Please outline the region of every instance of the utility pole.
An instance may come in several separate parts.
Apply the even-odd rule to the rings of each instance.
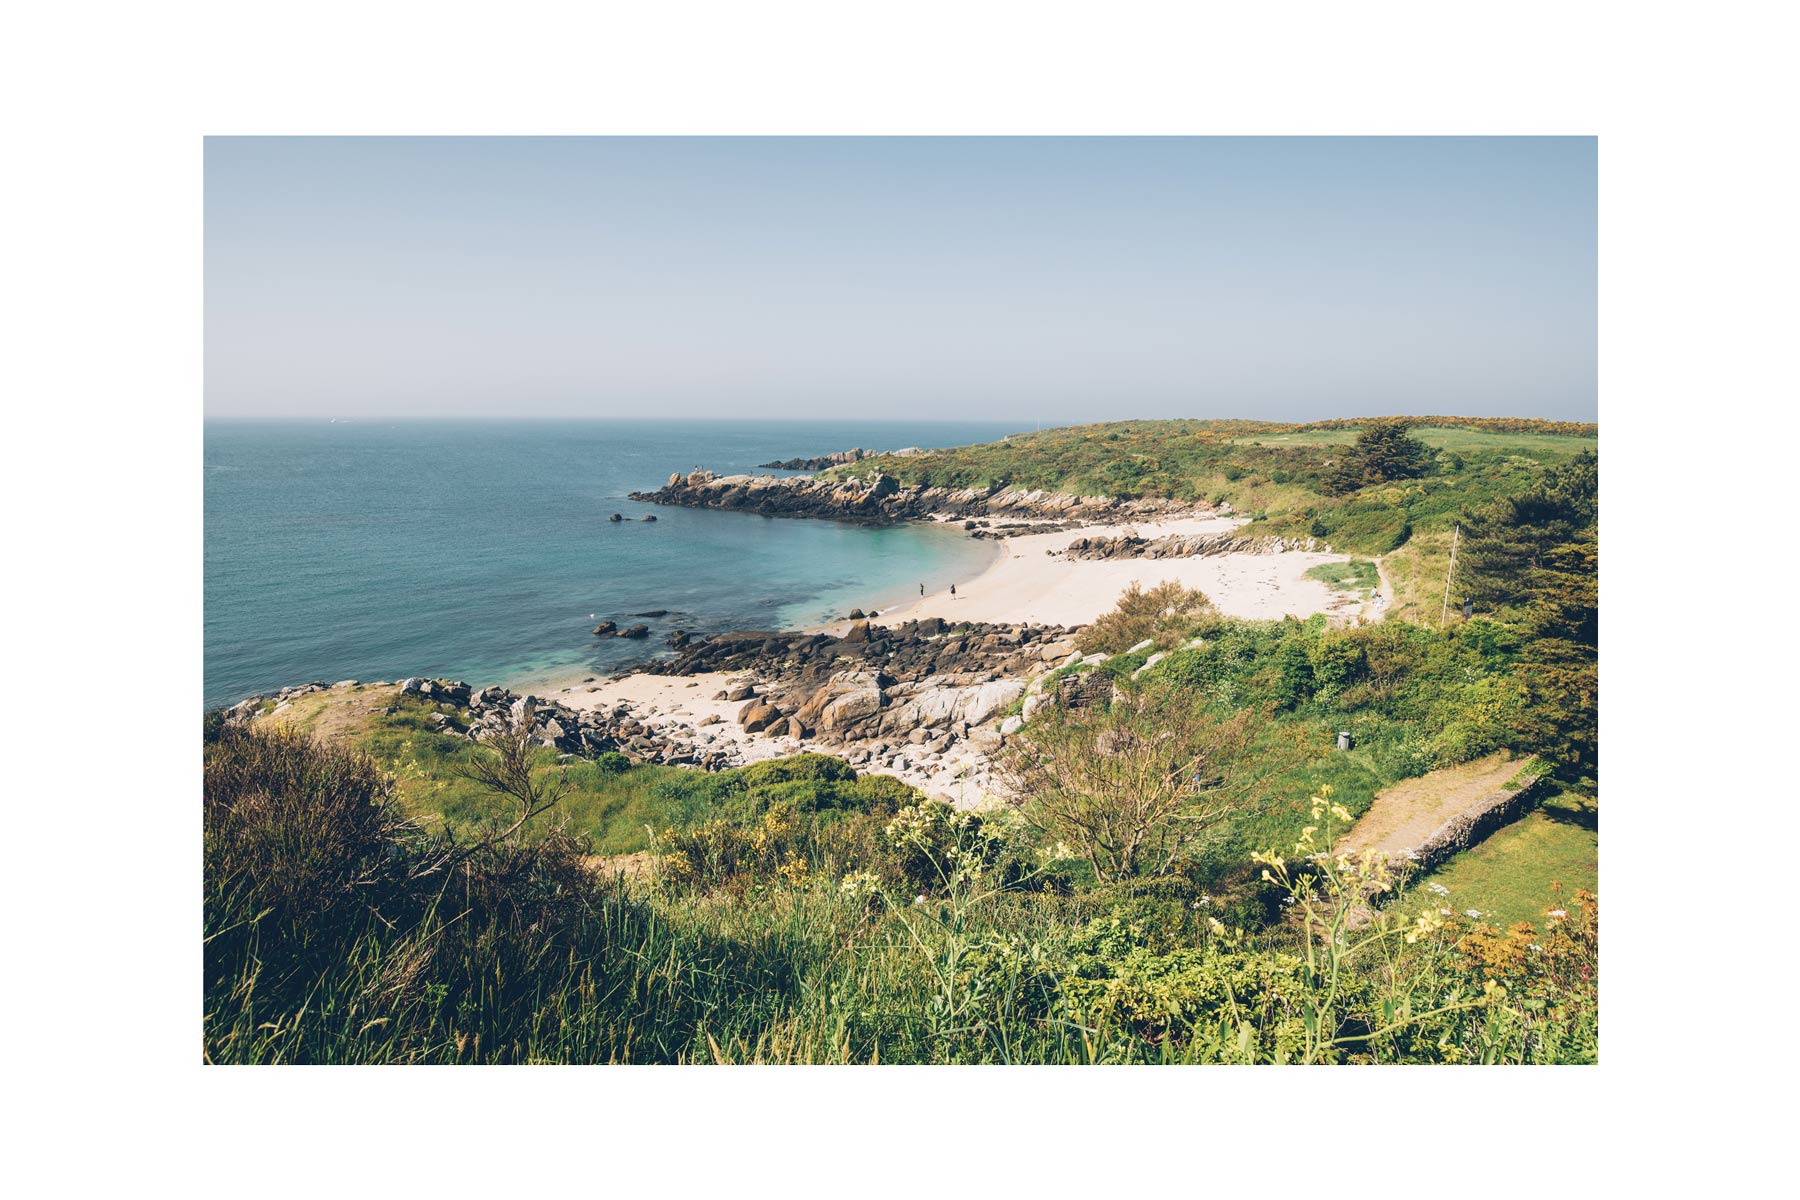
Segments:
[[[1443,604],[1440,616],[1440,628],[1444,625],[1447,618],[1448,597],[1455,564],[1457,548],[1460,535],[1460,523],[1455,528],[1453,534],[1453,541],[1449,564],[1447,568]]]

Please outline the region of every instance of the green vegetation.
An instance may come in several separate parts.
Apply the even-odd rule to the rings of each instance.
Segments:
[[[879,825],[863,859],[835,859],[817,836],[801,851],[785,804],[708,823],[732,831],[734,869],[709,877],[670,869],[638,881],[590,869],[583,842],[552,821],[526,839],[491,822],[462,836],[427,833],[397,813],[390,778],[361,753],[324,746],[292,731],[228,728],[206,746],[204,1053],[209,1062],[1198,1062],[1591,1061],[1596,1051],[1596,902],[1584,894],[1532,935],[1536,952],[1516,959],[1501,932],[1484,933],[1403,894],[1372,918],[1358,919],[1368,889],[1393,886],[1380,862],[1330,856],[1333,832],[1350,815],[1327,794],[1309,803],[1313,825],[1290,853],[1321,850],[1317,872],[1269,852],[1254,905],[1209,896],[1178,876],[1073,890],[1055,846],[1032,849],[1018,821],[958,814],[937,802],[904,806]],[[812,814],[814,834],[868,813]],[[776,783],[832,782],[815,763]],[[511,814],[518,798],[496,794],[496,810]]]
[[[1597,1056],[1597,463],[1592,426],[1423,418],[1284,426],[1245,422],[1132,422],[1018,436],[999,444],[856,464],[914,482],[1227,500],[1254,518],[1249,531],[1307,535],[1382,561],[1398,599],[1380,624],[1233,620],[1182,587],[1133,588],[1079,640],[1107,682],[1091,708],[1037,707],[1000,756],[1020,798],[1017,807],[967,814],[826,755],[808,754],[717,773],[564,758],[515,738],[477,746],[455,732],[456,712],[414,700],[362,700],[358,711],[295,709],[299,731],[206,723],[205,1056],[212,1062],[1585,1062]],[[1336,838],[1392,783],[1499,753],[1532,756],[1564,789],[1539,810],[1418,881],[1395,876],[1384,858],[1339,852]],[[1376,587],[1374,564],[1360,558],[1311,573],[1336,588]],[[1457,528],[1457,578],[1442,589]]]
[[[1191,636],[1208,618],[1217,618],[1216,609],[1203,593],[1169,582],[1158,584],[1145,592],[1134,580],[1120,598],[1117,607],[1082,630],[1077,639],[1077,646],[1085,654],[1097,653],[1122,654],[1143,642],[1151,642],[1154,649],[1166,650]]]
[[[1351,592],[1366,592],[1377,587],[1379,583],[1379,574],[1375,563],[1367,560],[1354,559],[1344,563],[1325,563],[1309,568],[1305,573],[1305,577],[1321,581],[1336,589]]]
[[[805,812],[886,806],[888,811],[920,797],[892,777],[859,777],[839,760],[816,754],[712,773],[673,767],[631,764],[616,752],[590,760],[561,760],[552,748],[535,747],[528,750],[533,778],[563,787],[556,809],[570,833],[585,839],[594,855],[623,855],[650,849],[654,831],[692,823],[722,811],[738,817],[755,817],[782,800]],[[468,775],[484,752],[465,737],[433,729],[431,715],[453,710],[408,696],[399,698],[394,713],[377,713],[355,742],[394,775],[396,808],[426,829],[454,832],[482,825],[494,816],[493,789]]]
[[[1542,922],[1548,897],[1598,890],[1598,838],[1595,812],[1580,797],[1561,795],[1546,801],[1540,808],[1456,857],[1421,882],[1421,886],[1438,885],[1446,889],[1447,901],[1459,911],[1474,909],[1485,922],[1504,928],[1518,922]]]
[[[1433,418],[1418,418],[1410,434],[1434,451],[1458,455],[1467,455],[1491,452],[1554,463],[1568,459],[1584,450],[1597,450],[1598,438],[1587,425],[1588,433],[1562,433],[1506,432],[1480,428],[1434,426],[1429,424]],[[1273,447],[1340,446],[1354,444],[1358,433],[1355,428],[1309,428],[1302,432],[1248,435],[1234,440],[1243,444]]]

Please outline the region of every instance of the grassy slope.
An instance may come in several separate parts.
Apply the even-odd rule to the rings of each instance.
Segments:
[[[395,776],[403,811],[428,828],[468,828],[495,812],[493,798],[477,784],[456,774],[457,767],[468,762],[475,749],[464,739],[432,732],[426,718],[440,707],[400,696],[397,689],[365,689],[349,693],[318,693],[298,699],[279,719],[305,732],[342,741],[366,751]],[[593,838],[596,854],[626,854],[647,848],[650,827],[661,828],[694,815],[695,802],[684,798],[679,784],[693,774],[680,768],[639,766],[611,774],[586,761],[559,767],[554,751],[545,748],[539,755],[542,772],[564,770],[573,786],[563,806],[572,828]],[[381,711],[390,704],[399,708],[393,715]]]
[[[1383,558],[1394,593],[1389,614],[1435,624],[1440,614],[1453,528],[1462,510],[1526,489],[1548,467],[1597,446],[1597,429],[1504,419],[1420,418],[1448,423],[1418,425],[1413,435],[1443,453],[1425,478],[1337,497],[1324,496],[1319,484],[1330,465],[1357,433],[1349,421],[1305,426],[1262,422],[1173,420],[1113,422],[1019,434],[998,442],[898,458],[885,455],[831,471],[830,476],[864,476],[880,471],[909,484],[967,487],[1001,485],[1130,498],[1151,496],[1224,503],[1253,518],[1247,533],[1322,537],[1340,552]]]
[[[1424,427],[1413,430],[1414,436],[1432,448],[1467,455],[1485,452],[1494,452],[1549,461],[1566,461],[1584,449],[1598,449],[1597,436],[1516,432],[1499,432],[1477,429]],[[1234,443],[1269,447],[1338,446],[1354,443],[1356,432],[1351,429],[1315,429],[1289,433],[1246,435],[1233,439]]]
[[[1448,902],[1460,910],[1477,909],[1489,922],[1503,926],[1519,921],[1539,923],[1554,892],[1551,884],[1560,884],[1565,897],[1582,887],[1598,892],[1598,835],[1591,809],[1574,796],[1557,796],[1525,817],[1457,856],[1420,883],[1438,883],[1449,890]]]

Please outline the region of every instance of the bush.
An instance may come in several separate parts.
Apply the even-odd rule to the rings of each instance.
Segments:
[[[616,774],[621,773],[629,769],[631,765],[630,759],[623,753],[616,751],[607,751],[600,754],[593,759],[593,765],[601,774]]]
[[[848,782],[856,780],[856,771],[842,759],[818,753],[807,752],[792,756],[755,763],[735,770],[737,776],[747,788],[757,788],[771,784],[797,781]]]
[[[1202,592],[1185,588],[1170,580],[1145,591],[1134,581],[1121,596],[1115,609],[1099,618],[1077,635],[1077,646],[1084,653],[1118,654],[1145,640],[1151,640],[1157,649],[1166,650],[1191,636],[1209,620],[1217,617],[1217,610]]]
[[[305,924],[328,917],[335,905],[353,902],[360,891],[391,873],[390,848],[405,830],[383,772],[368,756],[318,743],[285,727],[266,730],[226,727],[206,750],[203,777],[206,888],[209,893],[251,895],[277,919]]]
[[[989,877],[1013,848],[1006,819],[960,810],[940,800],[928,799],[899,810],[882,829],[882,869],[901,889],[930,895],[945,893],[960,882]],[[1009,881],[1003,871],[995,882],[1004,887]]]

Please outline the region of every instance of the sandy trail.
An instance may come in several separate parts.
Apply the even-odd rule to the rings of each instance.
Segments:
[[[1526,764],[1501,751],[1483,758],[1402,781],[1380,792],[1370,809],[1340,839],[1341,846],[1377,850],[1392,856],[1403,856],[1407,850],[1418,848],[1457,813],[1486,804],[1523,770]]]

